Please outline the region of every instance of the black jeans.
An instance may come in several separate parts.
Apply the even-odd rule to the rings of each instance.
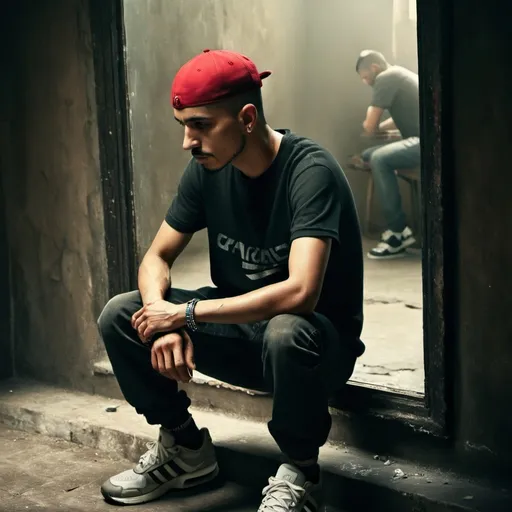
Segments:
[[[343,339],[326,317],[315,313],[305,316],[286,314],[277,316],[270,320],[248,324],[199,324],[199,331],[189,333],[193,342],[196,367],[199,371],[217,379],[234,385],[273,393],[273,410],[269,430],[283,453],[294,460],[305,460],[316,457],[320,448],[326,441],[331,425],[331,418],[328,411],[328,397],[334,391],[342,387],[352,374],[356,358],[351,340]],[[187,419],[190,400],[183,390],[179,390],[176,382],[161,375],[152,368],[149,348],[142,344],[130,323],[131,317],[142,305],[139,291],[117,295],[107,303],[98,321],[99,328],[120,387],[127,401],[152,424],[163,424],[177,427]],[[170,289],[164,299],[176,304],[183,303],[195,297],[205,299],[222,297],[217,288],[206,287],[195,291]]]

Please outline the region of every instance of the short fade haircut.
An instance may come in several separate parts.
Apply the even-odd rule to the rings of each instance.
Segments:
[[[264,112],[261,88],[254,88],[247,91],[235,95],[222,100],[221,106],[227,109],[232,115],[236,116],[245,105],[250,104],[254,105],[258,114],[258,120],[264,123],[266,122]]]
[[[377,51],[373,50],[363,50],[360,54],[357,60],[356,65],[356,72],[358,72],[362,69],[367,69],[373,64],[377,65],[386,70],[389,64],[383,54]]]

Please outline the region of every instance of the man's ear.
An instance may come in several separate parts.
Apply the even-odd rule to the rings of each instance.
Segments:
[[[256,107],[252,104],[246,104],[240,112],[240,121],[242,125],[243,129],[246,133],[250,133],[254,130],[258,117],[258,113]]]

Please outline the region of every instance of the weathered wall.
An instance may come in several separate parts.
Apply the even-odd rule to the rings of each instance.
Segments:
[[[251,3],[231,0],[125,0],[126,52],[127,60],[134,170],[134,188],[139,254],[143,253],[149,245],[174,194],[188,155],[181,150],[182,130],[174,121],[169,99],[170,84],[175,73],[184,62],[205,48],[225,48],[244,52],[254,60],[259,68],[273,70],[274,74],[264,83],[263,93],[267,118],[272,127],[287,127],[317,140],[331,150],[343,162],[347,155],[359,150],[361,126],[371,91],[360,82],[354,68],[357,55],[363,48],[375,47],[390,55],[392,42],[392,0],[366,0],[356,3],[350,0],[318,0],[314,3],[304,0],[259,0]],[[348,172],[361,206],[365,193],[366,177]],[[198,236],[190,247],[191,252],[206,248],[205,236]]]
[[[507,152],[512,136],[512,101],[510,95],[510,70],[508,66],[510,42],[506,2],[483,9],[478,0],[454,0],[453,51],[453,116],[455,164],[453,170],[455,182],[457,230],[454,241],[457,252],[457,319],[455,394],[456,435],[461,449],[477,456],[492,457],[510,465],[512,454],[512,415],[510,407],[512,403],[512,316],[510,310],[512,303],[512,208],[510,198],[512,178]]]
[[[9,38],[11,34],[8,17],[4,15],[0,19],[0,69],[2,69],[2,80],[0,80],[0,289],[2,293],[0,297],[0,379],[12,376],[14,371],[11,324],[10,261],[8,243],[5,195],[2,179],[12,168],[12,143],[11,132],[15,111],[13,107],[14,83],[13,59],[10,50]]]
[[[10,323],[11,314],[10,274],[7,238],[7,227],[5,213],[5,198],[1,180],[0,181],[0,288],[2,291],[2,295],[0,299],[0,379],[11,377],[14,373],[13,356],[13,352]],[[0,120],[0,137],[5,137],[6,133],[2,122]],[[0,160],[0,173],[5,167],[5,162]],[[0,143],[0,150],[4,144]]]
[[[101,192],[99,176],[92,56],[86,0],[45,0],[19,3],[20,13],[11,50],[16,48],[17,104],[13,130],[16,153],[12,171],[3,177],[7,202],[7,212],[12,259],[14,324],[17,372],[22,375],[88,389],[92,363],[98,351],[98,335],[95,321],[102,305],[106,302],[106,272]]]

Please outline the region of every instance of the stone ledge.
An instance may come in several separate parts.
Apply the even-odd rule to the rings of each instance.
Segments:
[[[212,378],[195,370],[193,380],[189,383],[180,385],[187,393],[196,407],[211,411],[217,411],[244,419],[253,419],[259,421],[267,421],[271,414],[272,407],[271,394],[234,386]],[[98,377],[94,391],[102,395],[118,399],[123,399],[114,375],[110,361],[102,360],[94,364],[94,374]]]
[[[503,490],[489,488],[441,471],[419,467],[404,461],[395,461],[387,466],[381,459],[354,449],[327,444],[322,450],[321,457],[326,496],[329,504],[349,510],[438,511],[468,511],[473,510],[499,512],[512,509],[512,497]],[[0,384],[0,422],[15,428],[61,438],[105,451],[113,451],[133,461],[144,451],[146,442],[154,440],[158,429],[150,426],[126,404],[119,400],[73,392],[32,382],[10,381]],[[198,424],[208,426],[216,444],[220,463],[226,479],[255,488],[261,488],[269,475],[274,472],[278,459],[278,452],[263,423],[227,417],[217,413],[195,410],[194,415]],[[408,478],[394,478],[395,469],[401,469]],[[113,408],[116,412],[106,412],[107,407]]]
[[[203,385],[207,385],[213,387],[227,389],[231,391],[241,392],[250,396],[269,396],[271,393],[267,393],[231,385],[225,382],[217,380],[197,371],[194,371],[194,375],[191,381],[192,384]],[[100,360],[94,364],[94,375],[114,376],[113,370],[111,364],[107,359]]]

